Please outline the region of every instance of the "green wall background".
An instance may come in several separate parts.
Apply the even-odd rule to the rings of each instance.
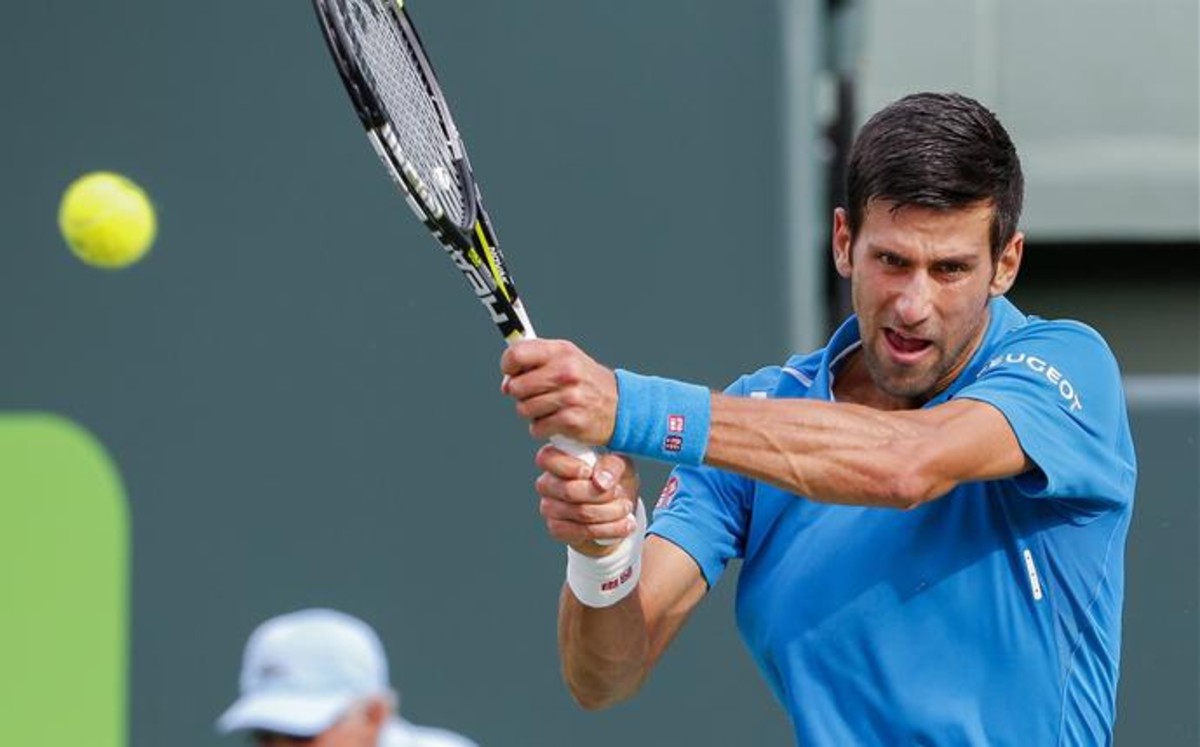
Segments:
[[[120,747],[127,744],[128,646],[128,510],[119,475],[101,445],[74,424],[49,414],[0,414],[0,595],[4,611],[0,627],[0,718],[7,742],[34,747],[85,744],[97,747]]]

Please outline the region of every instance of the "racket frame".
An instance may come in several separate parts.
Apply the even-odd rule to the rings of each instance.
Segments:
[[[431,188],[403,152],[386,109],[373,91],[345,43],[352,36],[345,28],[343,14],[335,7],[340,0],[313,0],[328,48],[371,144],[415,215],[438,240],[453,263],[463,274],[503,337],[508,341],[536,336],[513,283],[486,210],[462,140],[441,90],[440,83],[415,28],[400,4],[388,2],[383,9],[396,25],[421,73],[431,100],[446,130],[444,135],[463,189],[464,225],[457,225],[439,204],[430,198]]]
[[[468,160],[465,148],[424,47],[401,2],[387,2],[386,9],[406,40],[426,82],[426,88],[447,131],[445,135],[464,190],[464,225],[456,225],[438,204],[424,198],[429,188],[403,153],[386,111],[342,42],[350,37],[342,25],[343,15],[332,6],[345,0],[312,0],[328,47],[371,143],[412,210],[436,238],[465,277],[507,343],[536,338],[536,333],[512,282]],[[597,461],[596,452],[584,444],[557,435],[550,438],[551,444],[591,466]],[[612,540],[599,540],[599,544],[612,544]]]

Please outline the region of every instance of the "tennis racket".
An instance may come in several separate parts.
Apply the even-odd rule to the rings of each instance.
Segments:
[[[515,287],[483,203],[462,141],[429,60],[401,0],[313,0],[326,42],[371,144],[416,215],[432,233],[461,272],[506,342],[537,337]],[[552,437],[553,445],[593,465],[596,453],[583,445],[563,437]]]

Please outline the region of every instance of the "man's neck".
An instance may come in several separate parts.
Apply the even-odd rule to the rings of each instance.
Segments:
[[[894,397],[879,389],[866,366],[862,349],[860,346],[842,359],[836,371],[830,371],[833,381],[832,392],[836,401],[859,404],[876,409],[890,411],[916,409],[925,403],[926,399]]]

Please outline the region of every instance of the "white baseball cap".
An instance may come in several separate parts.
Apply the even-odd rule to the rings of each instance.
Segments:
[[[315,736],[333,726],[353,704],[367,697],[391,694],[386,658],[382,644],[373,629],[361,620],[337,611],[325,609],[307,609],[279,616],[262,623],[250,636],[245,649],[240,680],[240,697],[217,720],[218,729],[224,733],[245,729],[261,729],[299,736]]]

